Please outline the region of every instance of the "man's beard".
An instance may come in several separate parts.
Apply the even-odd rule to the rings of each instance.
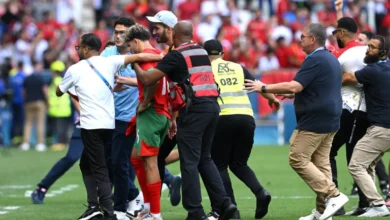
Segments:
[[[337,42],[339,48],[344,48],[345,45],[344,44],[341,40],[336,38]]]
[[[370,64],[378,62],[380,57],[379,54],[370,55],[366,53],[366,55],[364,59],[364,61],[366,64]]]
[[[158,43],[164,43],[168,42],[168,38],[166,36],[166,30],[164,30],[159,37],[156,37],[157,44]]]
[[[86,58],[82,55],[84,54],[78,53],[79,59],[80,60],[82,60]]]

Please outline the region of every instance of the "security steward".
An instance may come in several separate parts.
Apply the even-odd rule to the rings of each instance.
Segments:
[[[352,73],[344,73],[345,77],[349,79],[348,82],[353,83],[358,83],[363,84],[364,93],[366,98],[367,118],[370,126],[367,130],[365,135],[359,140],[353,151],[351,160],[348,167],[353,178],[366,197],[370,205],[366,212],[358,217],[380,217],[389,216],[390,214],[381,195],[377,192],[376,185],[374,181],[375,174],[374,169],[378,161],[382,158],[383,154],[390,150],[389,141],[390,143],[390,97],[388,94],[388,89],[390,86],[390,64],[387,57],[390,49],[390,45],[383,36],[375,35],[368,43],[368,47],[364,61],[367,65],[362,69]]]
[[[218,100],[221,110],[212,146],[211,155],[220,173],[226,191],[234,204],[237,205],[235,199],[231,182],[227,168],[229,167],[236,177],[242,181],[253,193],[257,199],[257,203],[255,215],[255,219],[261,219],[267,214],[271,196],[267,190],[262,187],[254,173],[247,163],[250,156],[254,140],[254,132],[256,127],[251,104],[246,91],[244,91],[242,86],[245,82],[245,79],[255,80],[252,74],[244,67],[239,64],[223,60],[223,49],[219,40],[210,40],[205,42],[204,47],[208,54],[211,62],[214,76],[220,89],[222,100]],[[272,94],[261,93],[263,96],[268,99],[270,104],[274,104],[279,108],[279,100]],[[240,219],[240,214],[238,209],[233,217],[233,219]]]
[[[187,220],[204,220],[208,219],[201,204],[202,200],[199,178],[199,172],[206,187],[210,199],[217,209],[216,211],[221,214],[219,220],[231,219],[237,209],[228,196],[225,190],[220,176],[210,154],[213,139],[217,124],[220,109],[217,100],[219,94],[217,86],[213,75],[210,61],[206,51],[200,46],[191,42],[193,33],[192,24],[186,21],[180,21],[174,26],[173,35],[173,42],[176,49],[169,52],[157,66],[153,70],[145,71],[141,70],[138,65],[134,65],[138,79],[147,86],[155,83],[166,75],[175,84],[170,90],[171,105],[173,110],[179,110],[180,117],[177,124],[177,132],[176,136],[180,157],[182,181],[183,206],[188,212]]]

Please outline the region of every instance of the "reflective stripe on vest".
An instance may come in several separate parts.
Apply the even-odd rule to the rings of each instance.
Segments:
[[[248,115],[253,116],[253,110],[246,91],[243,90],[242,86],[245,82],[245,78],[242,66],[238,64],[221,59],[217,59],[212,62],[212,67],[216,82],[217,82],[221,91],[221,97],[223,98],[223,102],[218,100],[221,110],[220,115],[237,115],[235,114]]]
[[[190,74],[189,79],[192,89],[194,93],[195,97],[218,97],[219,95],[218,87],[215,81],[211,66],[209,60],[207,52],[199,45],[190,43],[177,48],[175,49],[182,54],[186,62],[189,74]],[[204,56],[204,59],[200,59],[201,61],[196,60],[194,63],[191,58],[195,56],[198,57]]]

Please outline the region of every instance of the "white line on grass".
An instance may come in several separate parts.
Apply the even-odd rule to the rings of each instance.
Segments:
[[[19,206],[0,206],[0,210],[8,210],[6,211],[0,211],[0,215],[4,215],[8,213],[10,211],[16,210],[20,208]]]
[[[0,185],[0,190],[3,189],[27,189],[32,187],[32,185]]]

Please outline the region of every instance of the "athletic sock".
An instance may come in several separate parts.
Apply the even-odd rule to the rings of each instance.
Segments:
[[[159,181],[151,184],[147,184],[147,187],[149,192],[151,207],[150,211],[153,215],[158,214],[160,214],[160,203],[161,189],[161,185],[162,183],[160,179]]]
[[[148,203],[150,202],[150,198],[148,189],[146,181],[146,172],[144,167],[144,163],[142,159],[131,157],[131,159],[130,160],[135,170],[137,178],[143,194],[144,199],[144,203]]]

